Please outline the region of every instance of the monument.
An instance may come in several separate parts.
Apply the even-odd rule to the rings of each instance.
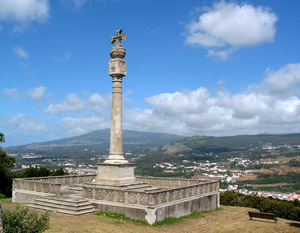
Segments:
[[[126,61],[122,59],[126,56],[126,50],[121,46],[121,41],[126,39],[126,35],[122,34],[122,30],[116,30],[116,36],[111,36],[111,43],[115,43],[110,52],[111,59],[109,62],[109,74],[112,78],[113,85],[112,96],[111,128],[110,143],[110,150],[108,158],[102,163],[97,164],[98,168],[98,175],[77,175],[50,177],[42,177],[18,179],[13,179],[13,202],[28,203],[28,207],[72,215],[79,215],[93,213],[97,211],[117,212],[124,213],[127,217],[147,221],[149,225],[168,217],[179,217],[193,213],[195,211],[212,210],[220,206],[219,181],[215,180],[172,178],[150,177],[140,177],[134,175],[134,165],[126,160],[123,153],[122,124],[122,80],[126,75]]]
[[[122,59],[126,56],[126,51],[121,44],[121,40],[126,40],[126,34],[121,34],[123,30],[116,30],[116,36],[111,38],[111,43],[117,42],[116,43],[110,52],[111,59],[109,62],[109,74],[112,78],[113,85],[112,94],[111,128],[110,141],[110,151],[108,159],[104,163],[98,164],[98,173],[96,179],[96,183],[107,184],[119,184],[132,183],[136,182],[134,175],[134,169],[133,164],[129,163],[124,157],[123,152],[122,122],[122,80],[126,73],[127,69],[125,60]]]

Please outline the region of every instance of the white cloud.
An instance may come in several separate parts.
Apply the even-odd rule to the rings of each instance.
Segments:
[[[23,49],[19,47],[14,47],[12,50],[15,55],[19,58],[21,59],[25,59],[29,58],[29,57],[26,51]]]
[[[34,100],[42,100],[46,92],[46,88],[47,89],[45,86],[41,86],[36,88],[30,89],[28,90],[27,93],[30,98]]]
[[[179,92],[159,94],[146,99],[147,103],[151,105],[152,109],[137,109],[127,110],[124,114],[124,127],[132,129],[150,131],[166,132],[187,135],[228,135],[245,134],[270,133],[284,133],[299,132],[300,128],[300,90],[295,88],[300,85],[300,63],[296,64],[289,64],[276,71],[272,72],[268,70],[265,77],[261,83],[255,86],[251,86],[244,92],[233,94],[225,90],[218,91],[216,94],[212,94],[207,88],[201,87],[195,90],[186,90]],[[281,83],[285,83],[283,87],[279,90]]]
[[[44,113],[56,115],[54,114],[60,114],[74,112],[92,111],[95,112],[103,112],[107,107],[110,102],[110,98],[101,96],[99,94],[95,93],[86,98],[82,99],[75,94],[69,94],[66,99],[66,100],[61,103],[57,104],[51,104],[46,108],[44,109]]]
[[[282,96],[296,95],[299,94],[300,72],[300,63],[296,63],[298,64],[289,64],[280,69],[276,71],[271,71],[269,68],[266,72],[267,76],[263,83],[264,87],[268,89],[271,93]]]
[[[48,124],[44,123],[41,122],[36,119],[33,119],[23,114],[19,114],[7,120],[2,120],[0,124],[3,127],[10,129],[20,129],[26,131],[40,132],[44,132],[47,131],[48,127]]]
[[[40,21],[40,22],[44,21],[49,17],[50,5],[48,0],[1,0],[0,3],[0,20],[11,20],[17,22],[17,23],[22,26],[18,26],[16,27],[21,27],[30,23],[34,21]]]
[[[260,6],[256,7],[246,3],[239,5],[235,3],[226,3],[224,0],[213,4],[212,8],[205,8],[204,13],[199,16],[198,20],[187,25],[188,33],[185,43],[189,45],[199,45],[206,48],[230,47],[238,48],[248,46],[252,46],[267,42],[273,42],[276,31],[275,24],[277,20],[276,15],[267,7]],[[214,50],[210,50],[208,56],[217,55],[222,57],[223,55]]]
[[[22,98],[22,95],[21,95],[19,90],[16,88],[6,88],[3,90],[3,94],[10,98],[14,100],[18,100]]]
[[[108,128],[110,127],[109,123],[110,122],[105,119],[101,117],[95,116],[89,116],[85,117],[81,117],[77,118],[73,117],[67,117],[62,119],[63,127],[64,130],[70,134],[78,135],[79,134],[83,134],[91,131],[101,129]]]

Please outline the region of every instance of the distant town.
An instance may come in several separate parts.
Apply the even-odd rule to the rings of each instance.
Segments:
[[[291,174],[288,172],[300,172],[299,167],[290,167],[291,161],[299,162],[299,157],[298,153],[300,149],[300,145],[285,145],[275,146],[271,144],[265,144],[262,148],[264,153],[268,154],[267,158],[253,159],[247,158],[244,152],[234,153],[230,156],[224,157],[215,153],[205,153],[206,158],[213,158],[205,161],[199,161],[184,159],[175,162],[171,161],[165,161],[153,164],[153,170],[158,169],[162,171],[162,175],[167,176],[172,176],[179,173],[185,175],[190,173],[192,178],[201,179],[218,179],[221,183],[221,191],[232,190],[245,194],[269,197],[292,201],[296,199],[300,200],[299,190],[287,191],[287,192],[278,190],[272,191],[262,189],[268,186],[276,189],[278,183],[279,187],[287,187],[289,184],[285,182],[273,182],[273,184],[255,184],[254,180],[260,175],[266,173],[266,174],[278,172],[281,175],[283,167],[291,169],[284,173]],[[33,153],[27,153],[19,154],[8,154],[17,158],[17,164],[14,171],[21,171],[30,167],[45,167],[53,169],[62,168],[69,174],[97,174],[97,168],[96,164],[105,160],[108,155],[99,155],[89,158],[79,158],[73,159],[69,157],[64,158],[54,157],[49,157],[44,155]],[[136,156],[129,152],[124,155],[131,158],[131,162],[136,162],[141,157],[146,155]],[[296,155],[287,157],[287,153],[296,153]],[[184,154],[179,154],[178,157],[186,158]],[[251,148],[247,153],[255,152]],[[298,185],[300,180],[293,181]]]

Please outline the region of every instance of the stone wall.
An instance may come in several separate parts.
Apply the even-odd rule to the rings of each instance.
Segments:
[[[85,183],[83,186],[83,190],[82,197],[95,200],[111,202],[137,205],[146,206],[154,206],[188,198],[195,197],[203,195],[211,194],[219,192],[219,181],[211,181],[209,182],[203,182],[201,183],[183,186],[176,188],[171,188],[166,190],[152,191],[142,192],[144,191],[137,191],[125,190],[114,188],[102,186],[98,184],[92,183]],[[160,183],[161,184],[168,183],[168,179],[160,178],[160,181],[155,179],[156,184]],[[176,184],[180,183],[179,179],[172,179],[172,182],[169,183],[169,188],[175,182]],[[147,181],[152,180],[152,177]],[[180,180],[185,182],[185,180]]]
[[[42,177],[38,177],[17,179],[13,179],[13,189],[24,190],[38,192],[54,194],[60,194],[61,186],[63,185],[67,185],[78,184],[86,182],[91,182],[95,177],[95,175],[71,175],[69,176],[64,176]]]
[[[14,179],[13,182],[13,190],[17,190],[15,189],[21,190],[25,190],[29,191],[46,193],[55,194],[60,194],[61,186],[61,184],[56,183],[52,183],[45,181],[26,180],[20,179]]]
[[[153,177],[148,177],[136,176],[137,181],[139,182],[143,182],[156,187],[180,187],[192,185],[199,184],[207,182],[207,180],[191,179],[175,178],[171,178]]]

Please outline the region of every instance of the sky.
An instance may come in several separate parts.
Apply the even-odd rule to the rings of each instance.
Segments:
[[[4,147],[51,140],[83,134],[95,130],[110,128],[110,121],[112,80],[108,73],[108,64],[111,46],[110,37],[115,34],[115,30],[122,29],[127,35],[127,40],[121,43],[126,48],[127,74],[123,79],[123,128],[141,131],[170,133],[187,136],[200,135],[217,136],[251,134],[300,133],[300,42],[300,0],[290,0],[215,1],[207,0],[128,0],[0,0],[0,132],[5,134],[6,142],[1,145]]]

